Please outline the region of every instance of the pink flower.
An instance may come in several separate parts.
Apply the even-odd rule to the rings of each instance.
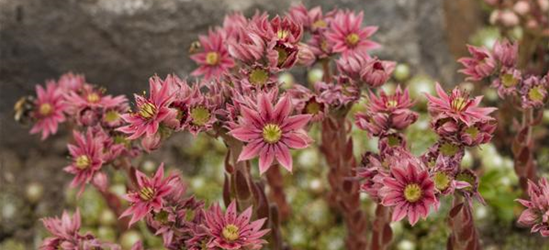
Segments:
[[[301,39],[303,32],[303,27],[297,24],[291,19],[287,17],[282,18],[277,15],[270,22],[270,26],[265,26],[269,29],[265,30],[267,37],[266,41],[270,41],[275,40],[281,43],[286,43],[297,44]]]
[[[183,122],[182,128],[186,129],[192,134],[196,136],[199,132],[208,131],[212,129],[214,123],[217,121],[216,116],[216,106],[209,97],[208,95],[202,93],[199,88],[193,88],[193,92],[187,99],[185,104],[187,107],[183,116],[185,118]]]
[[[391,168],[392,177],[383,178],[384,187],[379,191],[383,193],[382,205],[394,207],[392,221],[401,221],[406,215],[412,227],[421,217],[425,219],[429,214],[430,206],[439,203],[434,194],[435,190],[433,181],[429,177],[427,170],[422,170],[417,166],[410,163],[404,167],[395,167]]]
[[[308,67],[312,65],[316,62],[316,58],[315,54],[308,44],[300,43],[298,45],[298,49],[297,62],[301,65],[307,66]]]
[[[496,66],[496,61],[493,55],[488,49],[484,48],[476,47],[468,45],[468,49],[472,57],[468,58],[462,58],[458,60],[465,68],[459,71],[460,72],[468,76],[466,80],[479,81],[486,77],[490,76],[493,72]]]
[[[43,218],[42,221],[46,229],[52,234],[56,237],[65,240],[69,240],[76,239],[81,226],[81,217],[78,208],[72,217],[65,211],[63,211],[62,218],[56,218],[58,217],[50,218]]]
[[[396,63],[391,61],[383,61],[376,58],[371,58],[366,51],[358,51],[354,53],[343,54],[340,59],[336,62],[339,70],[354,80],[359,82],[363,82],[367,84],[371,87],[378,87],[384,84],[390,77],[395,67]]]
[[[324,30],[328,28],[331,17],[333,15],[334,11],[329,12],[325,17],[320,6],[315,7],[309,10],[302,4],[300,4],[291,7],[288,13],[288,15],[292,20],[298,24],[303,26],[303,28],[312,32],[312,33],[316,33],[320,31],[320,30]]]
[[[493,53],[496,60],[500,62],[502,66],[511,68],[515,66],[517,62],[518,52],[518,43],[512,43],[507,40],[503,39],[505,40],[498,41],[494,44]]]
[[[369,26],[362,28],[361,27],[363,20],[363,12],[361,12],[357,15],[353,12],[348,10],[346,11],[340,11],[336,13],[334,18],[331,23],[330,27],[326,36],[328,40],[332,45],[333,52],[345,52],[376,49],[380,47],[380,45],[368,39],[372,35],[376,32],[378,28],[374,26]]]
[[[96,173],[100,170],[104,162],[103,149],[104,151],[102,137],[94,134],[91,129],[88,129],[86,134],[81,134],[77,131],[73,131],[73,136],[75,140],[76,144],[69,144],[68,147],[70,153],[73,161],[70,165],[64,168],[64,171],[76,175],[71,183],[71,187],[75,187],[80,186],[79,196],[83,192],[85,185],[91,181]]]
[[[63,213],[62,218],[45,218],[41,220],[46,228],[54,236],[45,239],[42,243],[40,247],[41,250],[56,250],[63,249],[61,250],[100,249],[106,249],[119,250],[122,248],[118,245],[109,243],[102,243],[92,235],[90,233],[84,234],[80,234],[79,232],[81,225],[81,218],[78,208],[72,217],[65,211]]]
[[[393,95],[389,95],[383,90],[380,91],[379,97],[370,92],[369,96],[369,100],[368,109],[372,112],[383,112],[388,113],[393,112],[400,109],[409,109],[414,105],[414,101],[410,98],[409,92],[407,88],[403,91],[399,84]]]
[[[252,214],[252,207],[247,208],[242,214],[238,215],[235,200],[229,206],[225,214],[223,214],[218,204],[214,204],[205,214],[205,223],[212,238],[208,244],[208,248],[235,249],[261,249],[263,244],[268,243],[264,240],[260,238],[268,233],[270,229],[260,230],[267,219],[264,218],[251,222],[250,221]]]
[[[329,83],[319,82],[315,83],[315,90],[320,93],[319,97],[324,100],[326,104],[328,104],[333,107],[340,107],[348,105],[357,101],[360,97],[361,92],[359,87],[349,78],[344,76],[336,77],[336,83]]]
[[[246,18],[242,13],[238,12],[234,12],[234,13],[226,15],[223,22],[223,27],[222,31],[223,31],[226,38],[230,40],[231,39],[238,35],[239,31],[244,28],[246,27],[248,22]]]
[[[127,194],[124,198],[130,202],[131,206],[126,210],[123,213],[120,217],[132,216],[129,225],[130,226],[143,218],[152,211],[159,212],[163,205],[163,198],[169,195],[173,190],[173,185],[171,184],[178,176],[170,175],[164,179],[164,165],[162,162],[154,176],[155,177],[150,178],[138,170],[135,173],[138,185],[138,190]]]
[[[289,171],[292,171],[292,159],[289,148],[300,149],[305,148],[310,144],[311,140],[303,129],[312,117],[309,115],[298,115],[290,116],[293,109],[290,96],[284,96],[278,101],[274,107],[270,98],[264,93],[258,93],[256,106],[252,109],[248,107],[242,106],[240,111],[242,116],[240,120],[239,126],[231,130],[230,134],[239,140],[247,143],[239,157],[239,161],[249,160],[259,155],[259,166],[261,175],[271,166],[276,156],[278,162]]]
[[[384,84],[390,77],[395,67],[396,63],[391,61],[383,61],[376,58],[372,58],[374,59],[369,60],[368,64],[365,65],[361,72],[361,79],[365,82],[371,87],[378,87]]]
[[[200,43],[204,51],[191,56],[191,59],[198,63],[199,67],[191,74],[195,76],[203,75],[206,80],[213,78],[219,79],[221,77],[231,69],[235,65],[227,50],[225,40],[221,31],[211,31],[210,29],[208,37],[204,36],[199,36]]]
[[[368,194],[373,201],[377,202],[381,202],[381,198],[379,194],[380,189],[384,186],[383,181],[384,178],[389,176],[387,169],[383,167],[379,155],[375,154],[371,152],[366,152],[363,156],[361,162],[360,167],[357,172],[357,176],[359,177],[361,181],[360,190]]]
[[[102,112],[101,123],[102,126],[108,128],[115,128],[120,126],[124,124],[124,121],[121,116],[126,113],[130,110],[128,103],[128,101],[125,96],[118,96],[114,98],[109,102],[104,104]]]
[[[152,136],[157,132],[161,123],[166,121],[167,122],[176,118],[177,112],[169,107],[173,100],[174,94],[169,92],[172,88],[170,83],[175,79],[170,75],[163,81],[157,76],[152,77],[149,79],[150,91],[149,99],[144,98],[143,96],[135,95],[137,110],[136,112],[122,115],[122,119],[130,124],[119,128],[117,130],[130,135],[127,139],[134,140],[139,138],[143,135]]]
[[[59,87],[65,91],[79,91],[84,85],[86,81],[83,75],[79,74],[74,74],[70,72],[69,73],[63,74],[58,81]]]
[[[319,34],[313,34],[311,38],[308,42],[308,44],[310,47],[311,51],[315,54],[317,58],[326,58],[332,55],[335,52],[332,50],[332,46],[324,34],[325,32],[319,32]]]
[[[438,82],[436,84],[436,91],[439,97],[437,97],[426,94],[428,101],[428,108],[430,113],[434,116],[443,115],[464,123],[468,126],[477,121],[483,120],[487,121],[495,119],[488,115],[497,109],[492,107],[483,108],[478,106],[482,100],[482,96],[479,96],[473,99],[469,98],[468,94],[456,87],[452,91],[450,96],[447,95]]]
[[[546,178],[542,178],[538,181],[538,185],[529,179],[528,184],[528,192],[529,200],[521,199],[517,199],[517,201],[527,208],[527,209],[522,212],[518,220],[518,223],[524,226],[528,227],[532,227],[531,230],[532,233],[538,232],[544,237],[549,237],[549,185]]]
[[[370,57],[366,51],[358,51],[355,53],[346,53],[341,56],[336,62],[337,67],[340,72],[346,75],[352,79],[358,82],[362,81],[362,73],[371,60]]]
[[[497,89],[498,94],[501,98],[505,98],[507,96],[512,96],[518,94],[518,87],[522,82],[522,72],[514,68],[503,67],[500,72],[498,78],[494,79],[491,86]]]
[[[292,102],[298,114],[308,114],[312,116],[311,121],[315,122],[323,120],[328,112],[328,105],[316,94],[307,88],[301,85],[296,84],[290,89],[286,92],[291,96]]]
[[[465,145],[471,147],[487,143],[492,139],[494,132],[497,126],[494,122],[481,121],[483,122],[478,122],[468,127],[464,126],[459,134],[459,141]]]
[[[292,67],[296,63],[298,59],[298,46],[290,43],[282,43],[275,41],[273,41],[268,44],[267,49],[267,58],[269,62],[269,66],[276,69],[288,69]]]
[[[520,93],[522,101],[522,107],[526,109],[529,108],[542,108],[545,104],[548,98],[549,78],[546,76],[541,79],[537,76],[530,76],[524,80],[521,88]]]
[[[93,109],[95,108],[112,107],[117,105],[127,99],[122,95],[114,97],[110,95],[104,95],[105,90],[96,88],[92,85],[84,84],[78,92],[71,92],[66,95],[66,99],[67,103],[70,107],[71,112],[76,113],[80,111],[85,108],[89,108]]]
[[[37,98],[35,102],[35,109],[32,113],[32,115],[35,120],[35,124],[30,131],[31,135],[40,132],[42,133],[42,140],[46,139],[48,136],[56,133],[58,128],[58,124],[64,122],[66,119],[64,114],[66,107],[62,92],[54,81],[48,81],[45,90],[42,86],[38,85],[36,87]]]
[[[246,29],[248,28],[239,30],[238,34],[235,38],[228,41],[228,50],[230,55],[235,58],[241,61],[249,63],[253,63],[259,60],[263,57],[266,45],[261,36],[255,33],[247,31],[250,29]]]
[[[382,90],[379,97],[370,92],[369,99],[369,104],[365,113],[357,113],[355,121],[358,127],[368,131],[372,135],[377,136],[388,133],[390,129],[395,129],[400,130],[404,129],[416,121],[419,115],[409,109],[413,105],[413,101],[411,100],[407,88],[403,92],[399,85],[393,95],[388,95]]]

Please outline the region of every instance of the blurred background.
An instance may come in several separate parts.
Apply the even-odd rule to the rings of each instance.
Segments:
[[[129,94],[147,89],[148,77],[157,74],[162,77],[170,72],[185,77],[196,67],[189,58],[188,48],[198,35],[207,32],[210,27],[221,24],[225,14],[240,10],[250,17],[258,9],[273,14],[284,13],[290,5],[301,2],[307,7],[322,6],[325,11],[335,7],[364,11],[365,24],[380,26],[373,39],[384,46],[374,53],[384,60],[393,60],[401,63],[395,72],[394,81],[410,86],[415,97],[422,99],[420,92],[433,90],[435,80],[450,88],[458,84],[471,89],[475,86],[463,82],[464,76],[457,73],[456,59],[467,54],[465,43],[491,46],[500,32],[488,26],[489,11],[482,0],[364,0],[360,1],[218,0],[0,0],[0,246],[1,250],[35,249],[46,234],[38,218],[59,215],[64,207],[73,210],[77,205],[82,210],[85,230],[93,231],[101,239],[119,242],[126,246],[141,238],[150,246],[162,245],[141,225],[119,236],[114,228],[116,218],[91,188],[76,202],[73,190],[67,189],[71,176],[61,171],[68,163],[66,145],[68,131],[64,131],[42,143],[39,136],[28,135],[28,127],[22,127],[13,120],[13,105],[19,97],[34,93],[34,86],[69,71],[85,74],[88,82],[104,86],[112,94]],[[488,145],[467,154],[465,164],[482,169],[481,192],[490,206],[477,206],[475,215],[485,249],[549,249],[549,243],[514,224],[521,208],[513,200],[519,196],[511,158],[499,153],[494,145]],[[286,191],[293,208],[293,215],[282,233],[293,249],[343,249],[344,231],[339,218],[328,208],[323,196],[328,187],[325,180],[326,165],[318,160],[318,151],[313,148],[296,153],[297,171],[291,176],[285,173]],[[214,201],[220,199],[225,149],[221,142],[202,136],[179,134],[168,141],[160,150],[137,161],[142,170],[152,172],[160,161],[181,171],[191,190],[199,197]],[[444,227],[447,204],[443,204],[442,211],[411,229],[407,223],[394,223],[394,249],[443,249],[449,232]],[[418,123],[407,131],[415,153],[423,152],[437,137],[427,133],[428,121],[425,113]],[[540,172],[549,172],[549,146],[546,139],[538,154]],[[363,133],[356,131],[356,155],[376,145]],[[120,193],[126,192],[123,179],[113,176],[113,191]],[[497,94],[488,91],[485,105],[497,103]],[[299,82],[308,80],[305,73],[298,72],[290,77]],[[371,210],[370,201],[364,196],[364,207]],[[544,127],[549,125],[546,111]],[[396,86],[388,83],[387,88]]]

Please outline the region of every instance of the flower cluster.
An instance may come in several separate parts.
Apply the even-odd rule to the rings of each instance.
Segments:
[[[357,114],[356,123],[359,128],[368,131],[370,135],[379,137],[378,153],[367,152],[363,157],[358,175],[362,179],[361,190],[369,194],[372,199],[384,206],[393,207],[392,220],[397,222],[407,216],[410,224],[414,225],[419,219],[427,217],[431,207],[438,209],[439,199],[443,196],[454,195],[457,191],[471,203],[473,197],[484,203],[478,191],[478,178],[471,169],[460,169],[465,147],[481,145],[490,141],[495,128],[494,119],[488,115],[496,109],[478,107],[481,97],[471,98],[464,92],[456,87],[449,96],[437,82],[436,86],[438,97],[427,94],[429,112],[431,116],[431,126],[440,139],[420,157],[414,156],[408,149],[406,139],[401,131],[417,120],[418,115],[409,109],[413,106],[407,91],[398,87],[392,96],[381,90],[379,97],[371,92],[366,112]]]
[[[543,76],[531,75],[526,74],[524,71],[517,68],[518,58],[518,44],[510,42],[506,40],[496,42],[492,50],[471,46],[469,46],[469,51],[473,57],[461,58],[459,61],[465,68],[459,71],[468,76],[468,80],[478,81],[488,78],[492,79],[492,87],[497,89],[498,95],[502,98],[509,98],[516,97],[520,102],[523,109],[536,108],[540,108],[544,106],[548,99],[549,79],[549,72]]]
[[[156,235],[162,235],[164,246],[169,249],[180,249],[184,246],[188,249],[214,249],[218,248],[227,249],[260,249],[265,242],[261,238],[268,233],[268,229],[261,230],[266,219],[250,222],[252,215],[251,206],[238,216],[235,201],[230,204],[224,217],[218,204],[212,205],[209,210],[204,210],[204,202],[197,200],[193,197],[186,197],[186,189],[184,184],[178,176],[171,174],[164,178],[164,167],[162,163],[152,179],[139,171],[136,172],[137,184],[136,190],[129,192],[124,198],[130,202],[130,206],[120,217],[131,216],[130,225],[144,219],[148,226],[153,229]]]
[[[528,181],[528,192],[529,200],[521,199],[516,199],[519,203],[526,207],[520,216],[518,223],[522,225],[527,227],[531,227],[531,233],[539,232],[543,237],[549,237],[549,186],[547,179],[543,178],[539,180],[537,185],[532,181]]]
[[[30,133],[41,132],[43,140],[56,133],[60,124],[67,123],[69,127],[73,128],[73,138],[75,143],[67,145],[71,156],[71,163],[63,170],[75,175],[71,187],[80,187],[79,195],[83,191],[86,184],[91,183],[104,165],[113,163],[118,157],[134,156],[139,152],[117,129],[124,124],[123,116],[129,109],[128,100],[123,96],[112,96],[106,94],[106,90],[86,82],[84,76],[68,73],[61,76],[58,81],[50,80],[46,82],[46,88],[36,85],[36,99],[30,98],[24,98],[28,100],[35,100],[28,103],[28,117],[34,124]],[[20,111],[25,115],[25,111]]]
[[[82,75],[66,74],[57,81],[48,81],[45,88],[37,85],[37,98],[29,103],[29,117],[34,123],[31,133],[41,132],[43,139],[56,133],[60,123],[67,123],[72,128],[74,141],[68,145],[70,161],[65,171],[75,176],[70,186],[80,188],[79,195],[87,184],[93,184],[108,201],[126,227],[141,222],[161,238],[166,249],[261,249],[266,243],[264,236],[272,230],[274,240],[279,240],[277,208],[283,211],[284,193],[276,182],[278,165],[291,172],[294,168],[291,150],[303,149],[315,144],[308,133],[315,123],[321,126],[321,148],[330,167],[328,178],[337,204],[341,208],[348,231],[369,236],[359,203],[359,184],[350,180],[359,177],[361,191],[365,192],[382,208],[392,212],[392,222],[406,218],[413,225],[429,216],[431,209],[438,210],[441,198],[449,196],[464,197],[470,210],[473,199],[484,202],[478,191],[479,181],[474,171],[460,167],[466,148],[488,143],[492,138],[496,126],[491,114],[496,108],[480,107],[481,96],[473,98],[457,87],[447,94],[437,82],[435,96],[427,94],[431,128],[438,136],[438,141],[420,156],[412,154],[404,130],[417,121],[420,115],[412,110],[415,103],[406,88],[397,87],[393,93],[376,89],[390,80],[396,64],[370,55],[371,50],[381,47],[371,39],[378,27],[363,25],[364,14],[340,9],[324,12],[319,6],[311,9],[298,5],[290,8],[287,14],[273,16],[258,11],[250,19],[239,13],[228,15],[221,26],[211,28],[206,35],[201,35],[188,52],[198,67],[190,74],[198,78],[190,80],[173,75],[149,77],[149,91],[134,95],[134,103],[131,107],[125,97],[107,95],[105,89],[89,84]],[[171,173],[165,176],[164,165],[160,165],[153,177],[149,177],[132,166],[132,158],[156,150],[175,133],[188,132],[194,136],[201,133],[223,141],[227,147],[223,198],[228,207],[224,213],[218,203],[206,208],[205,202],[187,194],[187,187],[178,174]],[[469,46],[472,57],[459,60],[466,67],[461,71],[476,81],[495,76],[493,85],[501,96],[519,96],[524,107],[541,107],[547,99],[549,76],[529,76],[517,69],[517,45],[504,41],[496,44],[493,50]],[[80,218],[77,210],[73,218],[64,213],[62,219],[44,219],[45,227],[55,236],[44,241],[44,249],[64,249],[118,247],[100,242],[90,234],[79,234]],[[378,152],[365,152],[357,170],[347,116],[364,93],[368,102],[364,112],[355,113],[354,123],[371,137],[378,137]],[[531,184],[531,201],[519,201],[529,208],[521,218],[521,224],[532,225],[543,234],[547,231],[547,186],[546,180],[538,186]],[[128,181],[127,206],[108,190],[107,171],[102,171],[109,166],[127,173]],[[299,66],[322,68],[322,76],[309,80],[308,84],[290,82],[279,76]],[[366,240],[347,241],[350,249],[364,249]],[[260,180],[254,180],[250,166],[257,157]],[[134,250],[143,248],[142,244],[136,244]],[[265,189],[264,178],[270,187]]]

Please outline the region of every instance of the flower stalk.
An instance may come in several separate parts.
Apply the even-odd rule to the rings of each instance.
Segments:
[[[333,115],[324,120],[322,124],[322,141],[320,147],[325,157],[329,167],[328,180],[331,187],[328,197],[330,204],[334,204],[336,208],[340,211],[343,217],[348,234],[345,242],[347,249],[354,250],[365,249],[367,245],[367,219],[366,214],[362,211],[360,202],[359,183],[353,180],[355,174],[356,162],[353,155],[353,144],[352,139],[349,135],[350,129],[344,114],[348,113],[346,111],[337,116]]]

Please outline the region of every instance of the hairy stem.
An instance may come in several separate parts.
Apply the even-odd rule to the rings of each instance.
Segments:
[[[271,204],[265,194],[264,185],[260,182],[254,182],[252,178],[249,161],[238,161],[238,157],[242,151],[243,143],[224,133],[222,136],[229,150],[228,161],[226,164],[227,177],[224,189],[224,197],[226,204],[230,203],[231,197],[237,200],[238,205],[240,209],[253,205],[256,214],[258,218],[268,218],[268,226],[271,230],[269,243],[272,249],[282,249],[282,242],[280,228],[280,213],[276,203]]]
[[[335,208],[339,210],[343,216],[347,230],[346,249],[355,250],[361,250],[366,249],[367,243],[367,233],[366,235],[367,221],[366,215],[361,209],[359,193],[359,183],[353,179],[356,175],[355,170],[356,166],[356,162],[353,155],[352,139],[349,135],[350,129],[347,129],[345,115],[327,117],[322,125],[322,140],[321,149],[326,158],[329,168],[328,178],[331,189],[328,197],[330,204],[334,204]]]
[[[273,201],[277,204],[280,215],[281,221],[286,221],[289,217],[291,212],[291,208],[286,199],[286,195],[284,189],[283,177],[280,171],[280,166],[277,164],[275,164],[269,168],[266,173],[267,180],[270,187],[269,199]]]
[[[390,208],[384,206],[379,203],[376,208],[376,212],[375,213],[376,217],[373,223],[372,234],[372,238],[370,246],[370,250],[384,250],[389,249],[390,243],[392,239],[392,230],[390,226],[391,220],[391,213]]]
[[[463,199],[460,195],[456,194],[453,202],[453,206],[449,213],[448,220],[449,226],[452,231],[447,242],[447,250],[476,250],[481,248],[480,243],[479,236],[474,224],[472,213],[472,205],[463,202]]]

